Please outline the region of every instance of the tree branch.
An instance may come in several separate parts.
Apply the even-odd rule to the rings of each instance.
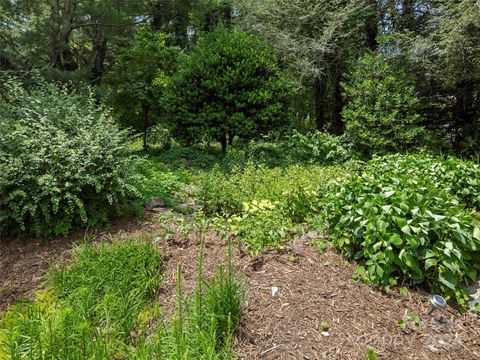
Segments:
[[[103,23],[95,22],[85,23],[81,23],[73,24],[72,26],[72,30],[84,27],[96,26],[113,27],[123,27],[134,26],[142,23],[146,23],[148,21],[153,17],[149,16],[148,16],[143,19],[132,23],[114,24]]]

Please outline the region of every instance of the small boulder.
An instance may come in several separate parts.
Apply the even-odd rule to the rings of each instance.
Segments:
[[[198,211],[201,210],[202,207],[200,205],[196,204],[194,200],[192,199],[190,199],[186,202],[175,206],[175,211],[182,213],[190,213],[190,214]]]
[[[145,208],[150,211],[161,208],[165,208],[165,203],[163,199],[159,198],[152,198],[148,200],[147,200],[144,205]]]

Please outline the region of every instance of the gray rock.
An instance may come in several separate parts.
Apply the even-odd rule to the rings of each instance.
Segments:
[[[471,309],[474,309],[477,304],[480,304],[480,281],[478,281],[473,285],[468,288],[468,289],[470,293],[470,298],[469,305]]]
[[[150,211],[156,209],[161,208],[165,208],[165,203],[163,199],[159,198],[152,198],[148,200],[147,200],[144,205],[145,208]]]
[[[190,200],[184,203],[175,206],[175,211],[182,213],[193,213],[198,211],[201,210],[202,207],[200,205],[196,204],[194,200]]]

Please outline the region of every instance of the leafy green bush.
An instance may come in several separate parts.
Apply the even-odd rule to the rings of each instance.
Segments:
[[[220,142],[225,153],[227,141],[232,142],[235,137],[248,139],[265,133],[284,124],[288,118],[287,101],[290,93],[287,79],[282,73],[270,48],[258,38],[238,30],[229,30],[219,26],[199,42],[193,53],[180,64],[177,74],[173,76],[165,97],[171,118],[175,136],[187,143],[197,143],[205,139],[212,139]]]
[[[416,176],[422,176],[429,180],[435,187],[443,189],[452,195],[456,197],[468,207],[472,207],[480,209],[480,166],[474,162],[462,160],[452,156],[442,159],[427,155],[393,155],[383,157],[374,161],[370,162],[367,168],[371,173],[380,173],[387,172],[395,176],[399,176],[412,173]]]
[[[353,158],[351,151],[343,145],[343,138],[334,136],[320,131],[304,134],[294,131],[293,134],[282,139],[254,140],[250,141],[247,145],[242,148],[230,148],[222,162],[222,167],[229,171],[236,166],[243,166],[250,162],[251,163],[264,165],[270,167],[286,167],[297,164],[331,165],[344,163]]]
[[[104,221],[128,199],[136,196],[136,191],[128,182],[131,161],[126,144],[125,135],[116,128],[107,110],[97,106],[93,95],[69,91],[41,81],[34,87],[27,90],[16,79],[6,78],[3,84],[6,101],[0,103],[2,118],[0,125],[0,235],[22,231],[33,235],[66,234],[76,225],[94,225]]]
[[[291,219],[287,217],[282,213],[280,204],[277,202],[274,203],[268,200],[262,200],[260,201],[254,200],[252,201],[243,203],[243,209],[240,215],[233,215],[228,218],[228,230],[233,234],[240,237],[241,241],[245,244],[250,252],[256,254],[262,249],[281,246],[285,242],[290,240],[292,236],[291,231],[294,225]]]
[[[467,294],[464,288],[469,282],[477,279],[480,271],[480,216],[465,206],[471,202],[470,192],[477,194],[477,185],[470,182],[478,181],[478,166],[452,158],[446,160],[420,155],[393,155],[374,159],[366,165],[363,176],[352,176],[350,180],[338,186],[337,191],[331,195],[325,213],[331,229],[334,245],[349,257],[359,261],[365,266],[367,278],[374,283],[389,286],[396,285],[399,280],[417,284],[424,283],[448,297],[455,296],[459,303],[463,304]],[[469,190],[464,193],[461,187],[464,183]]]
[[[334,136],[330,134],[318,131],[310,133],[302,134],[295,131],[286,144],[287,150],[295,160],[307,163],[312,163],[320,165],[326,165],[339,164],[347,161],[353,157],[349,150],[344,146],[342,137]]]
[[[69,265],[53,271],[50,275],[46,291],[37,295],[36,301],[26,302],[11,306],[0,318],[0,358],[5,359],[100,359],[115,358],[130,351],[131,346],[145,339],[152,310],[150,304],[161,280],[160,274],[162,258],[153,245],[127,240],[97,247],[86,245],[76,249]]]
[[[419,113],[421,104],[414,87],[408,80],[407,75],[391,66],[386,56],[367,54],[359,60],[357,64],[342,85],[346,102],[342,112],[342,115],[346,125],[346,135],[355,150],[359,151],[363,156],[367,157],[375,153],[382,154],[405,150],[419,145],[424,135],[425,130],[421,125],[422,119]]]
[[[167,168],[158,158],[151,157],[149,158],[142,158],[137,161],[135,168],[136,176],[132,179],[132,183],[139,192],[143,201],[152,198],[161,198],[165,201],[167,205],[173,205],[175,202],[175,193],[179,191],[185,184],[188,180],[188,175],[183,171],[179,170],[173,171]]]
[[[216,168],[211,172],[203,174],[199,179],[198,184],[199,188],[197,196],[204,206],[204,211],[209,214],[219,214],[223,215],[240,214],[244,208],[244,203],[255,201],[267,200],[273,203],[279,203],[282,213],[298,222],[304,221],[310,214],[318,212],[321,199],[335,179],[340,179],[346,176],[346,172],[337,167],[299,166],[292,166],[285,169],[279,168],[271,169],[261,165],[248,164],[244,169],[233,169],[231,173],[225,173]]]

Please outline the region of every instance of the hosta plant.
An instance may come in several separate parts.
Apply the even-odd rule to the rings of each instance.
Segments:
[[[397,156],[373,159],[366,167],[361,177],[356,175],[338,187],[337,191],[331,195],[326,212],[334,243],[345,255],[358,261],[363,265],[360,270],[372,283],[389,286],[396,285],[399,281],[415,284],[424,284],[448,297],[455,296],[459,303],[463,303],[467,296],[465,288],[468,283],[477,279],[480,271],[480,216],[468,208],[466,198],[462,191],[457,191],[453,179],[444,169],[462,167],[462,161],[451,159],[443,160],[420,156]],[[461,178],[455,181],[468,183],[468,179]],[[468,167],[470,163],[463,163]]]

